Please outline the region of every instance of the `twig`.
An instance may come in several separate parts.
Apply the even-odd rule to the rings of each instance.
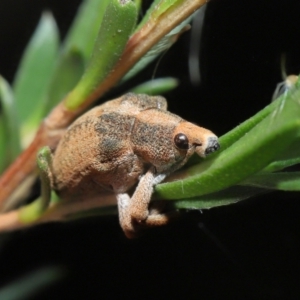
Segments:
[[[74,219],[74,215],[79,214],[90,211],[94,209],[117,205],[116,204],[116,196],[112,193],[104,193],[94,198],[88,199],[84,201],[80,201],[74,202],[73,201],[60,203],[55,205],[48,210],[43,216],[34,222],[26,222],[22,221],[21,214],[20,210],[11,211],[11,212],[0,215],[0,232],[11,231],[30,227],[45,223],[54,222],[60,222],[67,221],[71,219]]]

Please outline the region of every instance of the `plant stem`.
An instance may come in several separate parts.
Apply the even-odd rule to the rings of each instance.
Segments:
[[[45,223],[52,222],[59,222],[71,220],[75,218],[77,214],[80,214],[88,212],[94,209],[106,207],[111,206],[116,206],[116,196],[112,193],[104,193],[94,198],[88,199],[85,201],[81,201],[75,202],[71,201],[67,203],[65,202],[59,203],[54,205],[40,218],[33,222],[27,221],[27,219],[30,220],[30,208],[31,204],[20,209],[16,210],[0,215],[0,232],[11,231],[30,227]]]

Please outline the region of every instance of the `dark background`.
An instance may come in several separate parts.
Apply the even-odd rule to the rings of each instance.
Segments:
[[[254,198],[232,206],[218,208],[202,212],[187,212],[178,222],[162,228],[153,229],[137,240],[126,240],[118,224],[117,217],[94,218],[67,224],[52,224],[3,236],[5,242],[2,246],[0,258],[0,286],[4,285],[30,272],[45,266],[58,266],[66,271],[66,277],[31,299],[98,299],[102,298],[163,299],[179,298],[196,299],[300,299],[300,265],[299,261],[300,239],[300,207],[298,194],[278,192]],[[177,90],[167,94],[170,110],[189,120],[197,122],[221,135],[251,116],[270,102],[276,83],[281,82],[280,57],[285,52],[287,57],[287,73],[300,73],[300,29],[299,24],[300,0],[255,0],[251,1],[229,0],[211,0],[208,5],[200,53],[202,80],[200,85],[192,86],[188,73],[188,60],[190,33],[184,34],[176,45],[164,55],[158,66],[155,77],[170,76],[178,77],[182,83]],[[50,9],[56,18],[63,37],[76,11],[79,0],[34,0],[28,1],[0,0],[0,73],[11,82],[23,50],[44,9]],[[131,82],[131,86],[140,82],[151,79],[155,68],[154,64]],[[110,92],[107,97],[113,97],[125,91],[130,85]]]

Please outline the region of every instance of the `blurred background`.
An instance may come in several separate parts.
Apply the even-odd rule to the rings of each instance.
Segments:
[[[179,221],[166,227],[153,229],[137,240],[127,240],[120,229],[117,216],[92,218],[65,224],[48,224],[32,229],[0,236],[0,286],[4,286],[40,268],[55,266],[63,273],[62,278],[28,299],[97,299],[101,298],[168,299],[184,297],[188,299],[217,299],[221,298],[252,299],[300,299],[300,264],[299,260],[300,240],[300,213],[299,194],[276,192],[250,199],[235,205],[204,211],[185,212]],[[114,89],[106,95],[106,99],[115,97],[125,92],[131,87],[144,81],[165,76],[177,77],[180,81],[180,87],[167,95],[170,110],[184,118],[210,129],[220,136],[236,126],[270,103],[277,83],[281,81],[281,56],[286,55],[286,73],[291,74],[300,74],[300,29],[299,24],[300,2],[296,0],[266,0],[262,1],[210,0],[206,11],[201,40],[191,36],[191,32],[184,33],[177,43],[157,63],[153,63],[138,76],[123,86]],[[34,0],[28,1],[0,0],[0,74],[11,82],[26,44],[36,26],[43,11],[48,10],[52,12],[58,24],[63,39],[81,0]],[[199,46],[201,81],[193,84],[189,76],[188,62],[191,49]]]

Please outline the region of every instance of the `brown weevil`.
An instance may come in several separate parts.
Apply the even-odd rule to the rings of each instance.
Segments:
[[[102,190],[109,190],[115,193],[118,205],[120,225],[128,238],[136,236],[140,228],[151,227],[168,223],[169,218],[167,214],[149,211],[149,205],[154,186],[162,181],[170,174],[184,165],[194,152],[203,157],[219,148],[218,138],[211,131],[188,122],[178,116],[167,111],[167,103],[164,97],[129,93],[119,98],[112,100],[92,109],[80,117],[68,128],[51,157],[47,171],[50,180],[51,186],[61,198],[70,201],[75,198],[83,200],[99,195],[100,202]],[[136,187],[131,198],[128,193],[135,185]]]

